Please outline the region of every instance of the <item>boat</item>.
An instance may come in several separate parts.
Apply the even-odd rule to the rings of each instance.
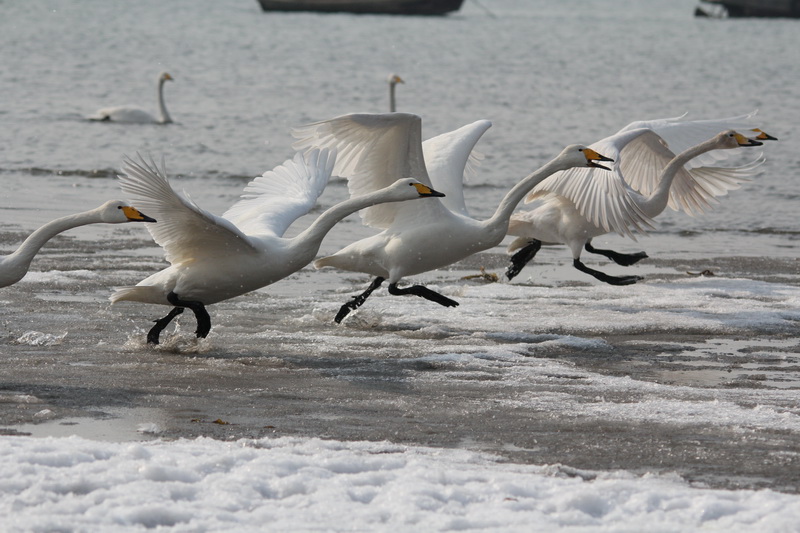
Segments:
[[[800,17],[800,0],[704,0],[704,3],[711,4],[724,7],[728,17],[787,17],[796,18]],[[695,13],[697,16],[707,16],[705,10],[698,8]]]
[[[464,0],[258,0],[263,11],[297,11],[320,12],[337,12],[367,14],[418,15],[442,15],[459,10]]]

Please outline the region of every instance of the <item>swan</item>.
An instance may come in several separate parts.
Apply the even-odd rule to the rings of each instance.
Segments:
[[[387,81],[389,85],[389,99],[390,107],[389,112],[396,112],[396,107],[395,88],[398,83],[405,83],[403,79],[399,75],[395,74],[390,74]]]
[[[165,124],[173,122],[165,106],[163,92],[163,86],[166,81],[172,81],[173,77],[168,72],[163,72],[159,75],[158,82],[158,105],[159,115],[157,118],[145,111],[136,107],[126,106],[103,108],[95,112],[95,114],[87,118],[96,121],[106,121],[128,123],[152,123]]]
[[[448,307],[458,306],[457,302],[421,285],[399,288],[398,283],[402,278],[443,267],[500,243],[505,236],[510,216],[517,204],[532,187],[556,171],[574,167],[602,167],[593,161],[609,161],[593,150],[579,145],[569,145],[554,159],[522,180],[507,193],[490,219],[479,221],[469,216],[463,202],[463,194],[446,195],[443,200],[375,206],[361,212],[364,224],[384,230],[378,234],[353,243],[332,255],[315,260],[315,268],[331,267],[368,274],[376,277],[365,291],[341,307],[335,318],[337,323],[363,304],[369,295],[385,281],[389,281],[389,293],[395,295],[416,295]],[[391,113],[387,114],[352,114],[313,124],[294,130],[296,149],[333,148],[340,154],[333,172],[347,178],[351,197],[357,198],[400,176],[411,175],[426,184],[435,184],[426,167],[421,139],[421,117],[412,114]],[[435,186],[450,191],[460,189],[464,168],[473,145],[488,126],[488,121],[480,121],[461,131],[463,135],[438,148],[450,152],[436,157],[436,164],[448,171],[437,170],[437,178],[452,180]]]
[[[612,276],[586,266],[580,259],[582,249],[602,255],[623,266],[629,266],[648,256],[643,252],[628,254],[594,248],[591,243],[592,238],[608,233],[608,229],[586,217],[577,206],[576,198],[583,202],[603,204],[603,188],[590,189],[597,178],[617,181],[623,184],[626,177],[641,193],[629,188],[629,198],[634,207],[648,218],[656,218],[668,205],[682,209],[689,213],[702,212],[718,197],[739,186],[764,160],[760,158],[740,167],[727,168],[714,166],[685,168],[691,161],[714,150],[726,150],[763,144],[732,130],[727,130],[676,155],[667,147],[664,140],[653,129],[639,128],[625,131],[595,144],[609,149],[618,158],[613,171],[603,172],[604,176],[588,175],[582,184],[586,189],[575,193],[567,188],[583,177],[563,175],[564,183],[542,184],[543,190],[534,190],[528,198],[544,197],[543,203],[534,210],[513,214],[507,234],[518,237],[508,247],[509,252],[516,251],[506,272],[507,279],[513,279],[535,255],[543,244],[567,244],[573,253],[573,266],[603,282],[615,285],[632,285],[643,278],[636,276]],[[553,193],[554,189],[573,192],[572,197]],[[607,202],[605,208],[612,212],[614,206]]]
[[[175,192],[169,184],[164,166],[160,169],[151,161],[126,159],[120,181],[122,190],[138,199],[143,208],[150,209],[161,222],[148,228],[157,244],[163,247],[170,266],[144,279],[135,286],[118,288],[110,297],[111,303],[124,300],[173,306],[169,314],[156,322],[147,335],[147,343],[158,344],[160,332],[185,308],[192,309],[197,319],[197,337],[206,337],[212,327],[205,306],[238,296],[271,284],[299,270],[313,260],[325,235],[343,218],[354,212],[381,202],[394,202],[442,195],[430,187],[407,177],[366,195],[344,201],[326,210],[304,231],[292,238],[283,238],[283,234],[294,221],[310,211],[329,180],[336,157],[332,150],[310,151],[305,157],[299,153],[292,159],[256,178],[247,185],[241,199],[221,216],[215,216]]]
[[[85,225],[99,223],[155,222],[155,219],[145,215],[125,202],[117,200],[111,200],[92,210],[59,218],[52,221],[42,226],[31,234],[20,246],[17,250],[10,254],[0,258],[0,287],[5,287],[20,281],[26,274],[34,257],[45,243],[58,234],[73,228]]]

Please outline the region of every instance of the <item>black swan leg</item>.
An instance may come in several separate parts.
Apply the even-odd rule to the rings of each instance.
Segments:
[[[508,267],[505,273],[506,277],[510,280],[519,274],[526,264],[532,260],[540,249],[542,244],[541,241],[535,239],[528,242],[530,243],[522,248],[511,257],[511,263]]]
[[[587,252],[602,255],[622,266],[630,266],[647,257],[649,256],[644,252],[640,252],[628,254],[612,251],[614,250],[598,249],[593,247],[590,241],[586,243],[584,247]]]
[[[184,309],[183,307],[174,307],[167,316],[155,321],[155,325],[149,331],[147,335],[147,344],[159,344],[160,333],[174,318],[182,313]]]
[[[334,320],[336,323],[340,323],[350,312],[360,307],[376,288],[378,288],[386,279],[381,277],[376,277],[369,286],[363,293],[352,298],[352,300],[342,305]]]
[[[574,259],[573,263],[574,267],[583,272],[591,275],[601,281],[613,285],[628,285],[633,284],[643,279],[642,277],[633,275],[627,276],[612,276],[590,268],[585,265],[578,259]]]
[[[446,307],[455,307],[459,305],[459,303],[421,285],[413,285],[402,289],[397,287],[397,283],[391,283],[388,288],[389,293],[393,295],[416,295],[437,303]]]
[[[198,301],[191,301],[181,300],[175,292],[170,292],[167,297],[167,300],[176,307],[183,307],[191,309],[194,313],[197,321],[197,325],[196,336],[199,338],[205,338],[208,334],[210,332],[211,326],[210,316],[206,310],[204,304]]]

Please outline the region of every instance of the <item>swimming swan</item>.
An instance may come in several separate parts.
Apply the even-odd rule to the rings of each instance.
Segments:
[[[169,314],[157,322],[147,335],[147,343],[158,344],[160,332],[185,308],[191,309],[197,318],[197,337],[205,337],[210,331],[210,318],[205,306],[238,296],[271,284],[299,270],[313,260],[325,235],[343,218],[356,211],[383,202],[392,202],[437,196],[441,194],[413,179],[406,177],[369,194],[342,202],[326,210],[304,231],[292,238],[283,238],[283,234],[294,221],[311,210],[328,182],[336,158],[334,151],[314,150],[304,157],[301,153],[247,184],[241,199],[219,218],[176,193],[168,182],[165,169],[159,169],[151,162],[126,160],[120,180],[122,190],[140,200],[142,207],[150,209],[161,222],[148,228],[157,244],[163,247],[171,266],[144,279],[135,286],[119,288],[109,299],[113,302],[125,300],[173,306]]]
[[[528,199],[544,198],[542,205],[533,210],[514,214],[509,225],[508,235],[518,236],[509,246],[509,252],[516,252],[505,274],[511,280],[533,258],[543,244],[567,244],[573,253],[573,266],[603,282],[615,285],[627,285],[642,280],[640,276],[612,276],[586,266],[580,259],[582,249],[605,256],[620,265],[629,266],[646,257],[645,253],[626,254],[591,247],[592,238],[608,233],[608,229],[586,217],[577,206],[578,202],[601,205],[595,212],[612,211],[614,207],[604,200],[604,188],[595,186],[598,181],[616,181],[616,186],[625,187],[626,181],[641,192],[628,188],[630,202],[640,212],[651,219],[659,215],[669,205],[675,209],[681,209],[690,214],[701,213],[715,202],[715,197],[723,195],[747,179],[764,160],[759,158],[743,166],[728,168],[712,166],[704,167],[693,166],[696,159],[714,150],[727,150],[745,146],[757,146],[763,143],[748,138],[732,130],[724,131],[705,141],[683,151],[676,156],[654,129],[641,128],[623,131],[596,144],[596,150],[605,147],[618,158],[613,170],[578,176],[564,174],[555,182],[542,184],[543,189],[532,192]],[[705,161],[712,163],[720,159],[719,154]],[[558,194],[554,191],[571,191],[572,196]],[[584,190],[569,190],[583,185]],[[630,228],[623,228],[631,236]]]
[[[126,123],[152,123],[165,124],[173,122],[167,111],[164,101],[163,88],[165,82],[174,80],[172,76],[166,72],[162,72],[159,76],[158,81],[158,104],[159,114],[158,118],[139,108],[128,106],[123,106],[104,108],[99,110],[93,115],[87,118],[96,121],[106,121]]]
[[[389,99],[390,105],[389,112],[396,112],[396,107],[395,88],[398,83],[405,83],[403,79],[399,75],[395,74],[390,74],[387,81],[389,86]]]
[[[505,236],[510,216],[517,204],[532,187],[556,171],[579,166],[592,167],[601,166],[593,162],[610,160],[585,147],[571,144],[560,155],[516,184],[503,199],[492,217],[481,222],[467,215],[461,191],[442,200],[375,206],[361,212],[364,224],[384,230],[378,234],[353,243],[333,255],[314,261],[316,269],[328,266],[377,276],[366,291],[342,306],[334,320],[339,323],[349,313],[363,304],[367,297],[388,278],[389,293],[395,295],[416,295],[448,307],[457,306],[457,302],[421,285],[400,288],[396,285],[404,277],[443,267],[499,244]],[[426,184],[432,184],[423,156],[420,116],[393,112],[389,114],[351,114],[296,129],[293,133],[299,140],[294,146],[298,149],[314,147],[333,148],[340,154],[333,173],[347,178],[351,197],[355,198],[374,190],[398,176],[413,176]],[[439,176],[451,175],[452,182],[439,185],[451,192],[456,188],[460,189],[463,171],[473,145],[488,126],[488,121],[479,121],[451,146],[452,154],[439,159],[436,165],[452,168],[436,171]]]
[[[155,220],[145,215],[125,202],[114,200],[88,211],[59,218],[42,226],[31,234],[16,251],[0,259],[0,287],[4,287],[14,284],[23,278],[26,274],[34,257],[45,243],[58,234],[73,228],[85,225],[97,223],[156,222]]]

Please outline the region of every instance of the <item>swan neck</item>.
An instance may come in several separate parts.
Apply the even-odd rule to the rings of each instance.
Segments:
[[[511,215],[519,203],[534,187],[554,173],[571,167],[571,165],[566,165],[557,157],[521,180],[504,196],[492,217],[485,222],[488,225],[501,224],[508,225]]]
[[[716,139],[711,139],[689,148],[685,150],[676,156],[662,169],[657,187],[645,201],[639,206],[645,214],[651,218],[661,213],[666,207],[668,203],[671,186],[675,178],[684,165],[692,159],[706,152],[713,150],[716,146]]]
[[[165,79],[160,79],[158,86],[158,105],[160,116],[160,123],[171,123],[172,120],[167,110],[164,99],[163,90],[165,82]]]
[[[340,220],[357,211],[388,200],[384,195],[385,191],[377,191],[375,192],[346,200],[335,205],[323,212],[309,227],[294,238],[295,243],[299,245],[311,245],[315,247],[314,254],[318,249],[322,240],[327,234]]]
[[[89,211],[87,212],[71,215],[56,219],[40,227],[24,240],[18,249],[6,258],[6,263],[14,265],[27,271],[28,267],[35,256],[44,244],[58,234],[70,229],[80,226],[102,221],[95,211]]]

